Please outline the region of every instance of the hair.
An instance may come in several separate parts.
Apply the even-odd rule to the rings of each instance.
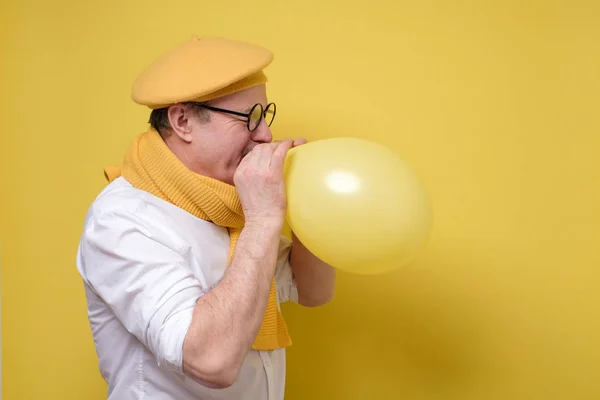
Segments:
[[[172,128],[169,121],[168,112],[169,107],[163,107],[165,108],[154,109],[152,110],[148,121],[153,129],[157,131],[161,136],[164,139],[168,138],[172,133]],[[202,107],[205,103],[191,102],[182,102],[181,104],[191,107],[196,113],[201,122],[205,123],[210,122],[210,115],[207,110]]]

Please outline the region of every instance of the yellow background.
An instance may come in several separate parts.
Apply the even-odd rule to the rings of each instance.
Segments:
[[[310,140],[338,136],[356,136],[380,141],[402,154],[416,169],[430,191],[435,210],[435,225],[430,243],[416,262],[387,276],[367,277],[340,274],[336,301],[321,309],[284,308],[294,341],[289,353],[287,399],[462,399],[600,399],[600,161],[599,75],[600,7],[598,2],[568,1],[316,1],[64,1],[3,1],[1,6],[0,167],[1,187],[0,228],[2,272],[3,399],[105,399],[105,385],[100,378],[86,316],[83,289],[75,268],[75,255],[85,210],[104,185],[102,167],[119,161],[128,143],[145,127],[148,111],[130,102],[129,89],[138,72],[160,53],[194,34],[223,35],[265,44],[277,55],[270,71],[270,99],[278,103],[278,118],[273,128],[277,137],[302,135]]]

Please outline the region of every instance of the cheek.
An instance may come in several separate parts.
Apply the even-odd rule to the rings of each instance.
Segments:
[[[229,160],[229,163],[237,167],[237,166],[245,155],[249,152],[250,142],[242,140],[236,140],[238,141],[233,141],[228,144],[228,148],[226,150],[226,154],[228,154],[224,158]]]
[[[235,148],[235,152],[239,154],[243,154],[245,155],[251,147],[251,143],[252,143],[250,139],[244,136],[245,137],[238,138],[238,140],[233,144],[232,149]]]
[[[220,130],[214,132],[210,136],[209,140],[205,143],[206,147],[206,151],[210,151],[213,164],[222,166],[220,168],[235,169],[241,161],[247,150],[251,145],[251,140],[245,125],[236,123],[229,122],[229,124],[223,124]]]

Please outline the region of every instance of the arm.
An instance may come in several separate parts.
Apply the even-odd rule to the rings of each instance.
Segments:
[[[297,288],[299,304],[309,307],[321,306],[331,301],[333,297],[335,284],[336,273],[335,269],[313,255],[298,239],[292,231],[293,244],[290,256],[290,261],[292,272]],[[299,138],[294,141],[293,146],[296,147],[307,143],[306,139]]]
[[[297,287],[299,304],[309,307],[314,307],[323,305],[331,301],[334,293],[336,273],[334,268],[319,259],[314,255],[300,242],[296,236],[292,232],[293,243],[290,255],[290,262],[292,271]]]
[[[198,301],[193,314],[192,322],[185,339],[183,350],[184,372],[198,381],[207,382],[216,387],[227,387],[235,382],[243,361],[255,338],[263,319],[272,278],[275,271],[280,235],[278,225],[248,224],[242,231],[237,243],[232,262],[220,283]]]
[[[174,250],[167,235],[161,235],[161,226],[154,226],[153,222],[137,218],[135,214],[118,212],[96,216],[87,226],[79,249],[79,264],[84,280],[107,304],[126,329],[151,351],[161,367],[179,373],[184,373],[193,379],[209,387],[228,387],[235,381],[244,358],[261,324],[277,256],[281,228],[275,224],[247,224],[240,236],[232,263],[220,283],[210,290],[202,285],[195,277],[183,256]]]
[[[238,240],[231,263],[219,284],[199,300],[194,312],[192,322],[184,344],[184,371],[196,380],[215,383],[219,387],[227,387],[235,382],[245,357],[262,324],[271,282],[274,276],[279,253],[280,237],[285,215],[285,188],[283,178],[283,164],[287,151],[292,147],[292,141],[288,139],[281,142],[257,144],[240,162],[233,177],[234,183],[243,211],[245,225]]]

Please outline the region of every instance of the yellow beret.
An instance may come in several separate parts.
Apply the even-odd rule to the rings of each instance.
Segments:
[[[194,35],[191,40],[183,43],[164,54],[145,69],[135,81],[131,91],[132,98],[136,103],[147,106],[153,109],[165,107],[179,102],[190,101],[204,102],[268,82],[263,70],[272,62],[273,56],[269,50],[257,45],[229,39],[212,37],[200,38]]]

